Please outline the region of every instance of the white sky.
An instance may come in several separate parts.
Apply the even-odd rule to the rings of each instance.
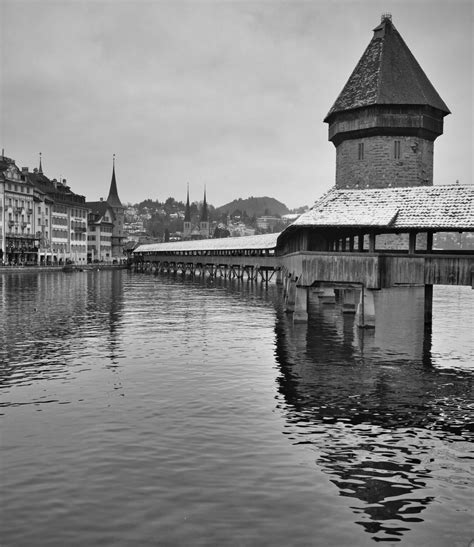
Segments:
[[[417,0],[357,1],[353,0],[273,1],[96,1],[0,0],[0,147],[21,166],[37,167],[39,151],[43,153],[43,169],[49,178],[67,178],[72,190],[93,201],[108,194],[114,152],[119,196],[123,202],[137,202],[147,198],[163,200],[170,196],[184,201],[188,182],[192,201],[201,200],[205,184],[209,203],[218,206],[240,197],[268,195],[292,207],[311,204],[335,183],[335,148],[327,139],[327,124],[322,122],[372,37],[382,12],[392,13],[392,21],[452,113],[445,118],[445,134],[435,141],[435,184],[473,183],[473,2],[469,0]]]

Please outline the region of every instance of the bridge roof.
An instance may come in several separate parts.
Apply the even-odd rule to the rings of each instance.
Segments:
[[[133,251],[134,253],[145,252],[170,252],[179,251],[234,250],[258,250],[275,249],[279,233],[274,234],[267,234],[251,236],[212,239],[192,240],[162,243],[144,244],[140,245]]]
[[[376,227],[392,229],[431,229],[439,231],[474,231],[474,185],[451,185],[449,186],[434,186],[364,189],[332,189],[316,202],[312,209],[300,216],[287,230],[297,227]]]

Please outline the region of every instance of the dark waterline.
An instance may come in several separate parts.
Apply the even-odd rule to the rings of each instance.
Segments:
[[[309,325],[294,325],[284,312],[279,289],[255,284],[148,276],[117,271],[0,275],[2,341],[0,379],[2,545],[365,545],[378,542],[400,545],[468,545],[472,539],[473,383],[474,369],[472,351],[473,295],[469,288],[435,287],[433,326],[427,330],[402,310],[387,310],[401,318],[389,336],[356,329],[353,316],[343,315],[339,306],[321,306],[313,299]]]

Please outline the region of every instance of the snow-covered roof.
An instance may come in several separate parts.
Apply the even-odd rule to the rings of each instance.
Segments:
[[[474,185],[456,185],[446,186],[433,186],[363,189],[332,189],[316,202],[308,212],[302,214],[288,229],[301,226],[322,227],[381,227],[395,229],[467,230],[474,231]]]
[[[279,233],[274,234],[267,234],[250,236],[226,238],[208,239],[148,244],[142,244],[133,251],[134,253],[149,252],[167,252],[184,251],[227,250],[238,250],[271,249],[275,248]]]

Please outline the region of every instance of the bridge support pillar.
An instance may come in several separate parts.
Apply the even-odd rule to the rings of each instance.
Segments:
[[[356,314],[356,303],[357,291],[354,289],[344,289],[342,296],[342,310],[344,314]]]
[[[304,323],[308,321],[308,288],[306,287],[295,286],[295,299],[293,317],[293,323]]]
[[[287,288],[285,300],[285,310],[288,314],[294,312],[295,307],[296,289],[296,279],[289,277],[287,283]]]
[[[359,305],[358,303],[356,318],[358,327],[363,328],[375,328],[375,304],[374,291],[363,287],[361,291]]]
[[[323,287],[320,289],[319,296],[318,294],[319,298],[321,304],[335,304],[336,300],[334,290],[332,287]]]
[[[394,337],[400,329],[399,324],[411,324],[413,333],[417,330],[419,323],[423,328],[423,323],[431,318],[432,302],[432,287],[428,288],[421,286],[399,286],[375,290],[368,289],[364,287],[361,292],[356,318],[357,325],[362,328],[374,328],[379,331],[378,336]]]
[[[424,285],[424,322],[428,324],[432,323],[433,300],[433,285]]]

